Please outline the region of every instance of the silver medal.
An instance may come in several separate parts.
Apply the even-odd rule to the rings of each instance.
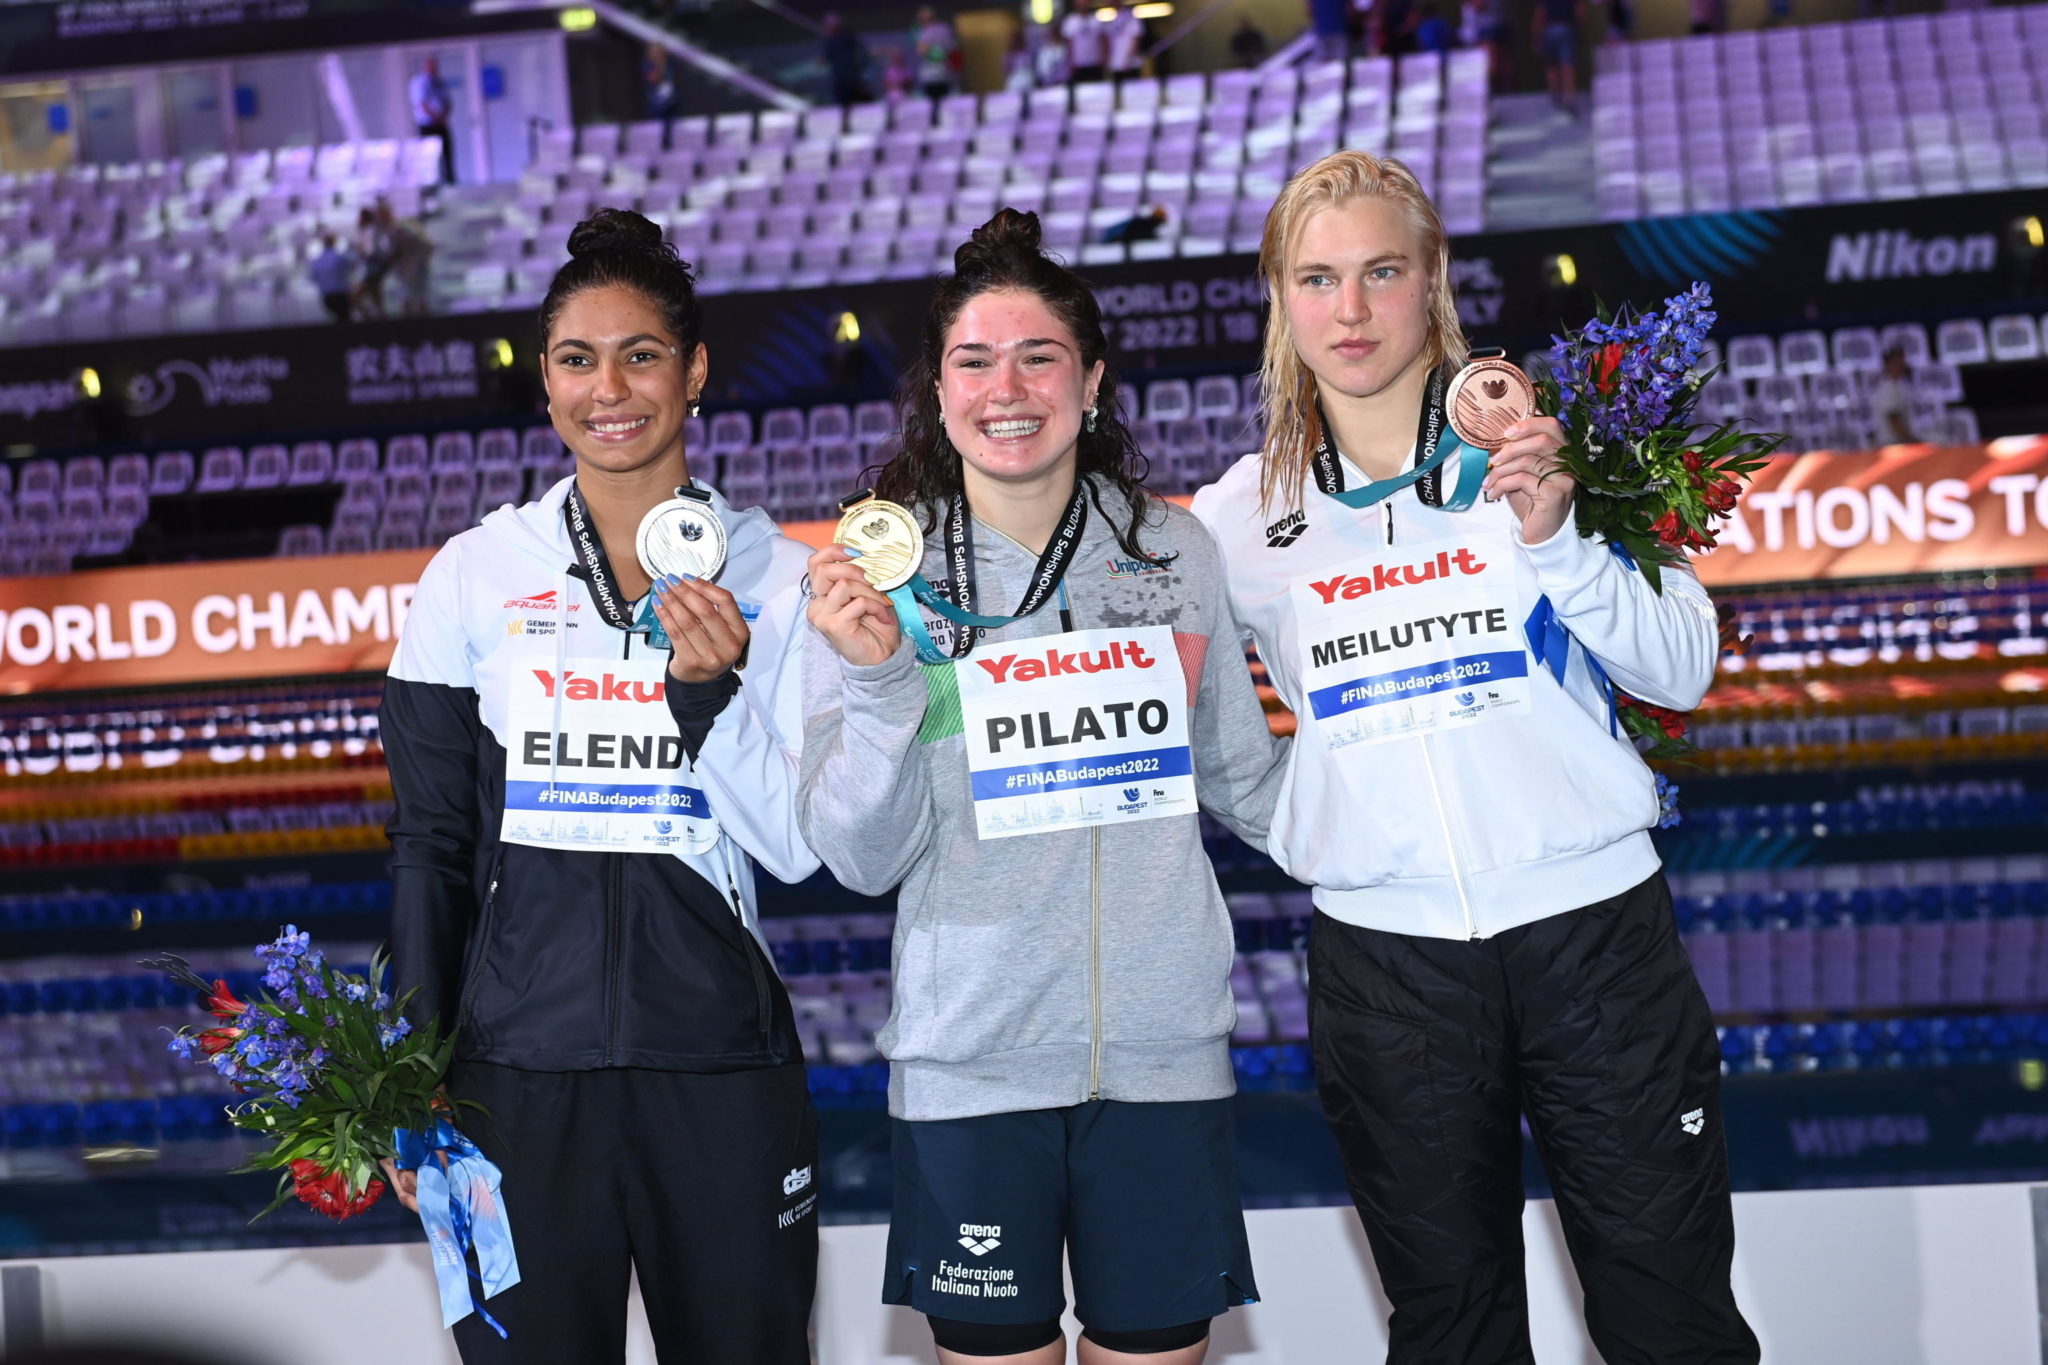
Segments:
[[[658,505],[646,514],[637,530],[636,549],[639,562],[650,578],[658,580],[671,574],[707,580],[715,579],[725,563],[728,545],[727,532],[707,498],[693,490],[678,489],[678,496]]]

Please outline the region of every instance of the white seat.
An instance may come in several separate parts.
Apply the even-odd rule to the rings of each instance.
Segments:
[[[1848,327],[1835,330],[1831,339],[1834,368],[1845,372],[1874,373],[1882,370],[1882,348],[1875,330],[1867,327]]]
[[[1992,359],[2002,362],[2035,360],[2042,354],[2042,342],[2034,318],[2023,315],[2006,315],[1992,318],[1988,331],[1989,348]]]
[[[1777,354],[1770,338],[1762,336],[1733,337],[1728,344],[1728,374],[1739,381],[1762,380],[1777,374]]]
[[[465,431],[452,431],[436,434],[431,447],[430,469],[436,472],[474,468],[474,442],[471,434]]]
[[[1943,363],[1930,363],[1914,367],[1912,371],[1912,386],[1915,397],[1937,406],[1960,401],[1964,394],[1960,370],[1954,365]]]
[[[151,496],[173,496],[185,493],[192,485],[195,475],[195,461],[190,451],[176,450],[160,452],[152,459],[148,491]]]
[[[276,488],[283,485],[290,472],[291,461],[286,447],[276,444],[266,444],[250,448],[247,454],[241,486],[247,490],[264,490]]]
[[[1824,372],[1830,368],[1826,337],[1820,331],[1800,331],[1785,334],[1779,338],[1779,368],[1786,375],[1812,375]]]
[[[231,491],[240,487],[243,473],[243,453],[239,448],[220,447],[207,450],[201,460],[199,476],[194,492],[207,493]]]
[[[428,446],[424,436],[416,434],[396,436],[388,442],[385,450],[384,473],[394,476],[408,474],[424,475],[429,465]]]
[[[714,454],[723,454],[745,449],[753,444],[753,425],[750,415],[744,412],[723,412],[715,415],[710,422],[707,449]]]
[[[289,470],[286,481],[290,486],[304,486],[325,483],[332,479],[334,472],[334,451],[328,442],[315,441],[300,443],[292,448]]]
[[[379,472],[379,457],[376,445],[372,440],[358,438],[342,442],[336,450],[332,477],[338,481],[351,484],[376,477]]]
[[[1880,333],[1881,352],[1900,350],[1908,366],[1921,366],[1930,362],[1932,355],[1926,328],[1918,323],[1896,323],[1885,326]]]
[[[1193,413],[1193,403],[1190,385],[1184,380],[1173,379],[1156,381],[1147,385],[1145,390],[1144,415],[1147,420],[1162,424],[1187,420]]]
[[[1957,318],[1942,322],[1936,330],[1935,345],[1936,357],[1941,363],[1960,366],[1983,363],[1990,358],[1987,336],[1983,322],[1974,318]]]

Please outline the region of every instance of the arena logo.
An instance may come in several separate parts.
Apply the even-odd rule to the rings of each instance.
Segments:
[[[205,407],[265,405],[273,399],[272,385],[290,378],[290,362],[281,356],[260,355],[244,358],[211,357],[202,364],[180,358],[159,364],[153,373],[138,373],[129,381],[126,392],[129,410],[137,417],[164,411],[185,390],[179,379],[191,380],[190,387]]]
[[[1964,236],[1944,235],[1922,238],[1902,230],[1882,230],[1873,232],[1834,234],[1830,241],[1826,273],[1827,283],[1888,280],[1990,272],[1996,267],[1997,237],[1987,232]]]

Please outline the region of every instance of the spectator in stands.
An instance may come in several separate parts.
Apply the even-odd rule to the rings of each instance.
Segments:
[[[359,213],[354,253],[362,268],[362,275],[355,287],[353,306],[357,318],[385,318],[386,312],[383,290],[385,278],[392,263],[392,243],[390,231],[373,208],[365,207]]]
[[[1126,0],[1114,0],[1112,18],[1104,24],[1105,62],[1110,80],[1118,82],[1140,75],[1143,61],[1144,25]]]
[[[1910,369],[1904,349],[1894,346],[1885,351],[1882,358],[1882,371],[1871,392],[1873,413],[1878,417],[1881,439],[1886,443],[1915,443],[1921,439],[1912,428]]]
[[[380,199],[376,207],[377,220],[389,245],[391,275],[397,279],[402,292],[401,311],[405,317],[423,317],[429,312],[429,270],[433,247],[422,225],[416,221],[398,219],[387,201]]]
[[[1416,49],[1421,52],[1441,54],[1448,53],[1454,45],[1454,31],[1443,11],[1442,0],[1425,0],[1416,29]]]
[[[1351,0],[1351,12],[1349,23],[1351,44],[1355,51],[1366,56],[1375,56],[1381,53],[1381,38],[1376,0]]]
[[[1420,19],[1415,0],[1380,0],[1375,9],[1379,26],[1379,51],[1385,55],[1398,58],[1416,51],[1416,32]]]
[[[927,98],[938,101],[955,90],[961,62],[961,51],[958,36],[950,19],[942,21],[930,5],[918,9],[912,37],[918,87]]]
[[[1349,28],[1351,20],[1351,8],[1349,0],[1308,0],[1309,18],[1315,41],[1315,56],[1318,61],[1340,61],[1346,58],[1349,46]]]
[[[1605,28],[1603,42],[1608,43],[1626,43],[1632,40],[1633,34],[1634,8],[1633,0],[1607,0]]]
[[[914,83],[915,75],[903,48],[895,45],[889,45],[881,76],[884,97],[892,104],[906,99]]]
[[[818,1133],[790,1002],[759,937],[753,865],[794,884],[819,868],[795,824],[804,555],[758,508],[733,508],[701,477],[684,433],[708,373],[702,310],[689,269],[642,215],[603,208],[578,225],[540,311],[541,365],[554,430],[574,456],[573,474],[529,504],[502,507],[445,545],[424,569],[389,671],[380,714],[396,809],[390,822],[394,983],[416,1028],[438,1017],[453,1041],[448,1097],[481,1107],[464,1125],[500,1167],[524,1280],[489,1300],[505,1341],[476,1313],[453,1327],[466,1365],[620,1365],[626,1356],[628,1282],[638,1273],[659,1358],[752,1365],[806,1365],[817,1253]],[[642,562],[635,533],[657,511],[725,550],[721,563]],[[602,677],[606,695],[652,705],[577,709],[578,678]],[[594,792],[624,815],[554,811]],[[394,1194],[414,1207],[417,1179],[393,1172]],[[602,750],[606,775],[595,786],[575,778]]]
[[[825,14],[822,25],[822,46],[833,102],[842,108],[871,99],[867,81],[869,55],[859,34],[848,25],[838,12]]]
[[[1725,0],[1690,0],[1691,33],[1698,35],[1722,32],[1726,26],[1726,9]]]
[[[1657,706],[1692,709],[1712,683],[1720,645],[1714,606],[1695,574],[1678,563],[1654,591],[1635,565],[1572,527],[1573,484],[1556,459],[1565,436],[1555,417],[1530,415],[1508,427],[1492,455],[1440,441],[1446,387],[1467,360],[1443,221],[1415,176],[1397,162],[1343,150],[1296,174],[1265,222],[1258,268],[1271,298],[1262,369],[1264,444],[1195,496],[1191,509],[1218,538],[1233,607],[1281,698],[1301,718],[1268,847],[1281,869],[1315,888],[1307,967],[1314,1074],[1391,1312],[1389,1365],[1531,1362],[1523,1235],[1523,1122],[1548,1170],[1593,1345],[1609,1365],[1757,1365],[1761,1352],[1730,1287],[1735,1240],[1715,1021],[1674,923],[1673,899],[1650,835],[1660,816],[1655,775],[1612,724],[1606,676]],[[1370,626],[1407,635],[1412,605],[1371,600],[1344,613],[1337,591],[1454,573],[1474,606],[1491,603],[1491,642],[1439,640],[1428,650],[1352,666],[1324,642]],[[1444,704],[1362,720],[1360,711],[1413,677],[1445,689]],[[1555,653],[1524,641],[1522,604],[1545,597],[1556,615]],[[1454,696],[1461,674],[1489,680]]]
[[[648,43],[642,65],[645,118],[665,121],[676,116],[679,105],[679,98],[671,58],[667,49],[659,43]]]
[[[409,99],[414,124],[419,135],[437,137],[440,141],[442,182],[452,184],[455,180],[452,140],[449,124],[452,106],[448,90],[439,73],[437,58],[429,56],[424,62],[421,70],[412,77],[409,87]]]
[[[1036,86],[1036,63],[1030,40],[1024,28],[1020,26],[1013,31],[1005,54],[1004,73],[1004,90],[1014,92],[1028,91]]]
[[[1269,52],[1268,40],[1249,15],[1241,16],[1239,25],[1231,37],[1230,48],[1233,61],[1238,68],[1253,68],[1265,60]]]
[[[348,322],[352,315],[351,282],[354,266],[353,258],[342,247],[333,231],[324,231],[320,238],[321,249],[311,262],[309,273],[320,294],[322,303],[335,322]]]
[[[1070,79],[1076,83],[1101,81],[1105,74],[1105,41],[1104,26],[1096,17],[1094,0],[1070,0],[1069,12],[1061,19],[1059,34],[1066,48]]]
[[[1168,212],[1163,205],[1151,205],[1129,218],[1111,225],[1103,231],[1103,243],[1126,243],[1156,239],[1168,218]]]
[[[1535,15],[1534,44],[1545,67],[1547,85],[1553,102],[1568,113],[1577,114],[1576,49],[1585,0],[1536,0]]]

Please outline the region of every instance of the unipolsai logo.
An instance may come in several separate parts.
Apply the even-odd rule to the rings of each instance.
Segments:
[[[274,397],[271,385],[290,378],[290,362],[283,357],[260,355],[244,358],[211,357],[202,364],[181,359],[164,362],[151,371],[132,376],[126,388],[127,409],[135,416],[148,416],[166,409],[188,387],[205,407],[250,406],[270,403]]]

